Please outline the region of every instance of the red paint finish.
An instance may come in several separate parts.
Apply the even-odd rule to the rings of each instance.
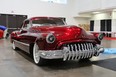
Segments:
[[[4,31],[2,30],[0,30],[0,38],[3,38]]]
[[[74,25],[65,25],[65,24],[61,19],[52,17],[35,17],[28,19],[24,21],[22,26],[21,30],[12,32],[11,35],[11,41],[16,40],[20,42],[22,42],[26,44],[30,44],[29,45],[34,43],[38,43],[38,45],[41,51],[42,50],[55,50],[60,49],[66,44],[72,43],[87,42],[93,42],[94,44],[98,44],[99,42],[96,36],[92,34],[88,34],[86,31],[81,28]],[[54,35],[56,39],[55,39],[54,43],[48,43],[46,42],[46,38],[48,34],[52,34]],[[28,24],[27,26],[24,24]]]

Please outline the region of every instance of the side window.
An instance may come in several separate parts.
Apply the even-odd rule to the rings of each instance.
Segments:
[[[28,19],[27,21],[25,21],[22,28],[25,29],[29,29],[31,26],[29,23]]]

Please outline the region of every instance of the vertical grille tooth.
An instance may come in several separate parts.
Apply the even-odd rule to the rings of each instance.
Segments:
[[[79,45],[78,43],[79,53],[78,59],[80,59],[81,55],[80,43]]]
[[[65,59],[70,60],[77,60],[85,58],[88,58],[93,56],[95,52],[94,53],[95,49],[94,51],[94,47],[93,43],[73,43],[75,44],[72,43],[67,45],[68,50],[69,50],[67,54],[67,58]]]
[[[91,51],[91,43],[89,43],[89,51]],[[88,52],[87,58],[89,58],[90,53]]]
[[[92,55],[90,56],[94,55],[94,47],[92,43]]]
[[[82,58],[84,57],[85,48],[84,44],[82,44],[83,48],[82,53],[82,55],[83,53]]]
[[[89,50],[89,46],[88,45],[90,44],[86,43],[86,49]],[[87,58],[88,54],[87,50],[86,52],[86,54],[85,58]]]
[[[87,43],[87,51],[88,49],[86,57],[87,59],[89,54],[88,51],[90,51],[89,47],[89,43]]]
[[[82,47],[81,54],[81,59],[83,56],[83,52],[84,48],[82,43],[81,45],[81,49]]]
[[[86,44],[87,50],[89,50],[89,44],[88,43]],[[86,54],[85,58],[87,58],[88,54],[88,52],[86,52]]]
[[[75,55],[75,60],[77,60],[78,54],[77,45],[75,43],[74,47],[75,45],[76,56]]]
[[[89,52],[88,51],[89,55],[88,53],[88,58],[89,58],[91,53]],[[91,52],[91,43],[89,44],[90,48],[89,46]]]
[[[86,43],[84,45],[85,49],[83,58],[86,58],[86,54],[87,50]]]
[[[84,51],[83,56],[82,58],[84,58],[86,51],[86,47],[84,42],[83,46],[84,48],[83,53]]]
[[[91,44],[89,43],[88,47],[89,45],[89,51],[91,51]],[[88,55],[87,58],[88,58],[90,53],[88,51]]]
[[[92,43],[92,48],[91,57],[94,53],[94,47]]]
[[[86,45],[86,54],[84,58],[86,58],[88,53],[88,49],[89,51],[88,47],[88,43],[84,44]]]
[[[83,51],[84,53],[82,58],[84,58],[86,51],[86,46],[84,42],[83,47],[84,45],[84,50]]]
[[[70,51],[69,50],[68,60],[70,60],[71,54],[71,49],[69,45],[68,44],[68,48]]]
[[[92,43],[89,45],[91,45],[91,49],[89,57],[91,57],[92,53],[91,54],[92,50]]]
[[[75,54],[73,45],[71,45],[72,53],[72,61],[74,58]]]

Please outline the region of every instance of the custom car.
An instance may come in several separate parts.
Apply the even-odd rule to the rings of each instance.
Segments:
[[[28,53],[32,56],[35,63],[36,64],[41,65],[46,61],[44,60],[57,59],[62,59],[63,61],[70,60],[91,59],[90,58],[94,56],[98,56],[99,54],[104,52],[104,50],[103,46],[100,45],[102,40],[104,36],[103,34],[95,35],[87,32],[83,29],[75,25],[67,25],[65,21],[63,19],[56,17],[31,17],[33,18],[26,19],[22,24],[20,30],[11,32],[11,37],[12,47],[15,51],[18,48],[23,50]]]

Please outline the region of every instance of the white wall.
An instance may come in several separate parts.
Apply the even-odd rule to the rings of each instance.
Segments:
[[[22,14],[30,16],[28,17],[37,16],[46,16],[61,17],[66,17],[67,19],[67,21],[71,21],[70,16],[70,11],[72,8],[70,7],[74,4],[72,4],[73,2],[72,0],[68,0],[68,4],[58,4],[54,3],[42,2],[39,0],[0,0],[0,13],[3,13],[12,14],[10,13],[15,14]],[[73,23],[71,22],[67,23],[69,24]]]
[[[100,20],[107,19],[112,19],[112,16],[110,12],[108,13],[104,13],[94,14],[92,15],[91,20],[94,20],[94,31],[96,32],[100,32]]]
[[[89,24],[90,19],[88,18],[78,17],[73,18],[75,19],[76,25],[81,24]]]
[[[112,22],[112,32],[116,32],[116,19],[113,19]]]
[[[100,32],[100,20],[95,20],[94,23],[94,31],[96,32]]]
[[[112,19],[116,19],[116,11],[113,11],[112,14]]]
[[[116,0],[101,0],[102,2],[101,1],[102,4],[101,9],[102,9],[115,8],[116,6]]]
[[[0,12],[3,13],[1,12],[6,13],[11,13],[11,11],[14,11],[14,13],[19,14],[28,14],[30,16],[34,16],[32,15],[36,16],[38,15],[45,16],[43,15],[56,16],[64,16],[66,12],[67,10],[65,9],[67,6],[63,5],[56,4],[44,2],[42,2],[38,0],[1,0],[0,3],[1,8],[0,6]],[[66,10],[65,12],[64,10],[65,10]],[[64,12],[61,12],[62,11]]]
[[[92,16],[91,20],[95,20],[94,23],[95,21],[94,27],[94,31],[99,32],[100,30],[100,20],[105,19],[112,19],[112,32],[116,32],[116,12],[115,11],[111,13],[104,13],[96,14]]]
[[[45,2],[41,2],[40,0],[0,0],[0,13],[5,13],[10,14],[8,13],[18,14],[22,14],[30,16],[28,17],[35,16],[47,16],[62,17],[66,17],[66,20],[68,24],[76,24],[77,26],[77,22],[80,21],[80,23],[86,20],[82,19],[84,20],[80,19],[75,19],[74,17],[78,16],[79,15],[78,13],[93,11],[98,10],[109,8],[112,8],[116,6],[116,0],[83,0],[85,1],[81,0],[68,0],[68,4],[57,4]]]
[[[77,11],[75,14],[76,16],[76,13],[80,12],[80,13],[93,11],[106,9],[115,8],[116,8],[116,0],[83,0],[85,1],[81,0],[77,0],[75,1],[76,5],[75,6],[77,7],[73,8]]]
[[[101,7],[101,0],[83,0],[85,1],[81,0],[78,0],[74,3],[77,3],[75,9],[80,12],[85,12],[94,10],[102,8]]]
[[[72,9],[73,13],[72,11],[72,17],[78,17],[79,15],[79,13],[83,13],[95,11],[99,10],[97,11],[106,9],[115,8],[116,6],[116,0],[83,0],[85,1],[81,0],[72,0],[74,1],[73,6],[73,11]],[[95,20],[108,19],[112,18],[111,15],[111,13],[106,13],[108,14],[104,13],[101,13],[103,14],[98,14],[92,15],[92,18],[90,19]],[[81,22],[86,21],[83,19],[84,20],[76,19],[73,18],[72,20],[75,21],[72,23],[76,24],[78,21]]]
[[[100,13],[98,14],[94,14],[92,15],[91,20],[98,20],[107,19],[111,19],[112,18],[111,13]]]
[[[73,13],[74,17],[78,16],[76,17],[78,17],[79,14],[77,13],[84,13],[88,12],[97,11],[108,9],[111,9],[116,8],[116,0],[83,0],[85,1],[81,0],[77,0],[74,2],[78,4],[74,6],[76,6],[74,9],[75,13]],[[95,14],[91,16],[91,20],[95,20],[94,29],[94,31],[100,31],[100,20],[105,19],[113,19],[112,22],[112,31],[115,32],[116,32],[116,12],[110,13],[112,12],[109,12],[105,13]]]
[[[115,11],[113,12],[112,13],[112,32],[116,32],[116,11]]]

